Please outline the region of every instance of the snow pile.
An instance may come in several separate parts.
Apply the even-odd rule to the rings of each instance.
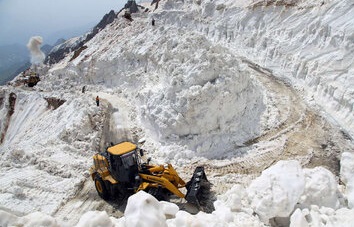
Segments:
[[[139,29],[144,29],[142,22],[136,22],[134,30],[123,22],[119,21],[111,25],[111,30],[116,26],[124,30],[124,37],[134,37],[123,42],[115,41],[123,38],[121,33],[113,34],[110,29],[102,31],[87,44],[88,48],[70,64],[57,66],[50,71],[54,75],[69,74],[73,76],[74,83],[80,80],[100,83],[124,93],[138,107],[138,115],[141,125],[154,140],[164,144],[178,144],[196,152],[199,156],[214,157],[218,151],[218,157],[231,152],[236,147],[260,134],[264,127],[261,123],[262,114],[265,108],[263,93],[257,81],[252,78],[251,70],[227,49],[213,43],[197,33],[167,27],[160,30],[146,29],[148,40],[143,37]],[[100,39],[110,39],[115,45],[104,44],[96,46]],[[94,61],[96,68],[89,67]]]
[[[163,79],[167,82],[162,88],[146,89],[141,94],[142,99],[141,122],[148,127],[150,132],[157,141],[182,145],[202,156],[213,158],[216,153],[219,157],[232,151],[234,147],[242,144],[254,136],[259,134],[261,126],[257,123],[264,108],[262,101],[262,96],[257,85],[251,79],[248,70],[237,61],[235,57],[229,54],[227,50],[213,45],[202,38],[194,38],[181,34],[175,37],[186,37],[181,39],[174,38],[171,34],[167,42],[162,41],[159,48],[164,48],[163,55],[175,57],[170,59],[163,59],[169,67]],[[189,45],[198,46],[198,49],[190,49]]]
[[[267,223],[269,219],[276,217],[290,217],[291,226],[316,226],[328,224],[330,226],[350,226],[351,218],[348,217],[353,214],[354,210],[345,208],[345,203],[343,200],[343,195],[339,192],[337,183],[333,174],[323,167],[318,167],[311,169],[302,169],[296,161],[280,161],[276,164],[263,172],[261,176],[253,181],[247,190],[250,205],[253,209],[260,217],[263,222]],[[345,164],[351,154],[345,152],[342,158],[343,164],[343,176],[345,175],[353,177],[353,168]],[[350,209],[350,194],[352,189],[347,183],[347,189],[349,204]]]
[[[277,164],[262,172],[261,176],[252,182],[247,191],[248,196],[252,208],[260,217],[266,223],[270,218],[277,217],[288,217],[291,213],[303,193],[305,185],[305,179],[300,164],[295,161],[279,161]]]
[[[236,185],[224,194],[219,196],[218,200],[214,202],[215,210],[210,214],[200,211],[196,216],[179,209],[176,204],[156,200],[153,196],[142,191],[130,196],[123,217],[118,219],[108,216],[106,212],[94,211],[89,211],[82,216],[76,226],[124,226],[128,227],[143,226],[159,226],[180,227],[203,226],[262,226],[274,217],[289,217],[290,226],[315,226],[325,224],[332,226],[349,226],[354,210],[339,207],[338,203],[330,203],[339,197],[333,198],[338,192],[336,188],[331,187],[324,189],[330,181],[325,178],[332,178],[333,174],[322,168],[302,169],[297,161],[280,161],[273,166],[266,170],[245,189],[240,185]],[[31,224],[25,226],[39,225],[52,226],[64,226],[65,222],[59,224],[56,220],[44,214],[36,213],[22,217],[18,217],[3,211],[0,216],[3,225],[11,225],[27,221]],[[302,202],[302,197],[309,197],[315,187],[322,193],[327,193],[330,198],[326,198],[326,194],[315,195],[310,206]],[[318,182],[314,182],[312,178],[320,175]]]
[[[57,220],[50,216],[40,212],[35,212],[22,217],[18,217],[14,215],[1,210],[0,211],[0,226],[5,226],[3,227],[10,226],[15,226],[34,227],[43,226],[54,227],[58,227],[62,226],[60,222],[57,221]]]
[[[259,219],[247,213],[232,213],[230,208],[221,203],[216,204],[216,211],[211,214],[200,212],[196,215],[192,215],[184,211],[178,210],[178,207],[174,204],[166,202],[159,202],[152,196],[146,192],[140,191],[130,197],[123,217],[118,219],[108,216],[105,211],[89,211],[83,215],[75,226],[78,227],[86,227],[103,226],[111,227],[115,226],[128,227],[140,227],[159,226],[180,227],[203,226],[263,226]],[[0,210],[0,222],[1,226],[7,226],[20,225],[25,227],[44,226],[49,227],[68,226],[65,222],[59,221],[43,213],[37,212],[21,217],[16,216]]]
[[[262,175],[253,181],[247,189],[248,197],[251,207],[260,217],[263,222],[267,223],[268,220],[275,217],[289,217],[297,206],[301,208],[304,215],[307,216],[306,212],[312,208],[315,213],[319,211],[318,207],[333,214],[335,211],[343,206],[340,201],[342,201],[342,196],[338,189],[338,185],[333,174],[323,167],[318,167],[311,169],[302,169],[298,162],[294,161],[279,161],[277,164],[262,172]],[[299,222],[304,220],[296,219]]]
[[[83,215],[80,219],[76,227],[106,227],[123,226],[124,222],[124,219],[122,219],[123,221],[119,221],[114,218],[108,216],[106,212],[104,211],[89,211]]]
[[[152,196],[142,191],[132,196],[128,199],[128,204],[125,210],[125,225],[128,226],[135,227],[142,226],[140,227],[159,226],[163,227],[167,226],[164,213],[162,207],[160,207],[159,202]]]

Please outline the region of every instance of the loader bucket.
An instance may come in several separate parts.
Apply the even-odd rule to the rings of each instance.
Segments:
[[[193,175],[190,181],[186,184],[187,194],[186,193],[185,199],[190,203],[194,204],[198,206],[206,200],[208,199],[207,197],[210,191],[211,184],[210,183],[207,179],[206,175],[204,171],[204,166],[200,166],[195,169],[195,170]]]

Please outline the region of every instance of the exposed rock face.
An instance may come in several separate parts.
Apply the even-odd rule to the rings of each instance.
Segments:
[[[10,93],[8,97],[8,101],[7,103],[8,107],[6,108],[7,110],[6,118],[5,119],[0,126],[0,143],[2,143],[6,134],[7,129],[9,125],[10,119],[14,112],[17,96],[15,93]],[[2,105],[6,105],[7,104],[3,102],[4,98],[5,97],[1,97],[0,102],[0,108]]]
[[[52,108],[54,110],[56,109],[66,102],[66,100],[64,100],[52,97],[49,97],[44,99],[48,102],[48,108]]]
[[[101,30],[107,26],[109,24],[113,22],[116,17],[114,10],[112,10],[107,14],[106,14],[98,24],[94,27],[92,32],[88,35],[85,41],[86,42],[88,41],[94,36]]]
[[[130,13],[135,13],[139,11],[138,7],[135,1],[133,0],[128,0],[128,2],[126,3],[124,8],[129,10]]]
[[[53,64],[58,62],[64,58],[66,54],[70,53],[70,52],[79,50],[83,47],[85,43],[92,39],[98,32],[104,28],[109,24],[113,22],[116,17],[114,10],[112,10],[107,14],[102,18],[102,19],[92,30],[92,31],[80,37],[76,37],[68,40],[61,44],[53,48],[51,52],[48,55],[45,60],[45,63]]]

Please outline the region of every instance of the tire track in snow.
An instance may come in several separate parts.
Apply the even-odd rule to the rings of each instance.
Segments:
[[[77,193],[72,199],[70,199],[59,208],[53,215],[53,216],[61,219],[67,223],[71,226],[73,226],[77,224],[81,216],[87,212],[92,210],[105,211],[111,216],[118,218],[123,216],[124,209],[124,205],[117,204],[108,202],[99,197],[94,187],[94,183],[91,179],[87,179],[87,180],[83,182],[81,186],[78,188]]]
[[[104,149],[107,142],[119,142],[123,140],[136,140],[137,135],[138,133],[135,127],[128,123],[131,122],[130,118],[134,117],[135,112],[133,112],[131,107],[123,100],[117,96],[102,92],[94,93],[100,97],[100,105],[104,114],[101,115],[103,119],[104,124],[101,128],[100,144],[101,150]],[[114,201],[106,201],[99,197],[92,180],[89,175],[86,180],[77,190],[75,196],[67,201],[55,212],[54,216],[60,218],[64,221],[73,226],[77,223],[82,215],[88,211],[93,210],[106,211],[109,215],[117,218],[122,217],[126,203],[121,204]]]
[[[256,143],[260,141],[270,141],[280,137],[280,136],[289,132],[294,129],[294,127],[304,121],[304,112],[306,112],[306,106],[302,103],[301,99],[291,87],[278,79],[272,74],[271,70],[262,67],[257,64],[250,61],[246,59],[241,60],[247,64],[250,68],[254,70],[258,73],[256,78],[264,85],[266,89],[274,95],[275,103],[276,107],[279,111],[279,118],[282,119],[278,127],[269,130],[262,135],[249,141],[245,145],[251,145]]]

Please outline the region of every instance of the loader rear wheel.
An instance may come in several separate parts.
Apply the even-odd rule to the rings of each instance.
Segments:
[[[100,176],[97,175],[95,178],[95,187],[98,193],[98,194],[102,199],[107,200],[110,196],[109,190],[111,189],[107,189],[105,184]]]

